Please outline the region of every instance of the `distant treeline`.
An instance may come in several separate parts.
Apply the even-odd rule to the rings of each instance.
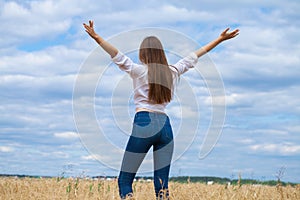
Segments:
[[[283,186],[290,185],[294,186],[298,184],[296,183],[287,182],[272,180],[262,181],[258,180],[248,179],[233,179],[217,177],[205,176],[200,177],[196,176],[181,176],[177,177],[170,177],[170,181],[182,183],[203,183],[207,184],[209,182],[213,182],[213,184],[227,184],[236,185],[240,184],[241,185],[245,184],[266,185],[275,186],[279,184]],[[53,178],[55,177],[47,176],[37,176],[29,175],[9,174],[0,174],[0,177],[8,177],[29,178]],[[75,177],[78,178],[90,178],[94,179],[95,178],[112,179],[116,179],[118,177],[112,176],[95,176],[91,177]],[[151,180],[154,178],[152,177],[144,177],[137,176],[136,179],[137,181],[146,180]],[[60,177],[63,178],[68,178],[66,177]]]
[[[213,182],[213,184],[227,184],[236,185],[240,184],[241,185],[245,184],[258,185],[264,185],[275,186],[279,184],[283,186],[290,185],[294,186],[298,184],[297,183],[285,182],[273,180],[262,181],[258,180],[248,179],[233,179],[217,177],[205,176],[200,177],[198,176],[180,176],[178,177],[170,177],[170,181],[182,183],[202,183],[206,184],[209,182]],[[144,180],[151,179],[152,181],[153,177],[136,177],[137,180],[143,179]]]
[[[43,176],[29,175],[12,174],[0,174],[0,177],[10,177],[25,178],[53,178],[50,176]]]
[[[249,179],[232,179],[232,180],[228,178],[215,177],[203,176],[205,177],[190,176],[192,177],[186,176],[181,176],[179,177],[171,177],[170,180],[171,181],[183,183],[195,182],[206,183],[213,181],[213,183],[222,184],[227,184],[229,183],[233,185],[244,184],[266,185],[275,186],[279,184],[284,185],[282,186],[289,185],[297,185],[297,183],[285,182],[279,181],[281,182],[279,182],[275,180],[270,180],[264,181]]]

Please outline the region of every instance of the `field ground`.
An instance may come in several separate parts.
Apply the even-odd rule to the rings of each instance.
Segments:
[[[2,177],[0,180],[0,199],[3,200],[37,200],[70,200],[75,199],[82,200],[86,199],[91,200],[118,200],[118,188],[116,180],[107,181],[103,180],[91,180],[66,178],[62,179],[54,178],[24,178]],[[184,183],[170,182],[169,186],[171,198],[173,200],[227,200],[231,199],[236,200],[276,200],[287,199],[300,200],[300,185],[290,186],[291,185],[283,186],[249,185],[224,185],[218,184],[208,185],[201,183]],[[153,186],[152,182],[134,182],[133,187],[136,200],[154,200],[155,198]]]

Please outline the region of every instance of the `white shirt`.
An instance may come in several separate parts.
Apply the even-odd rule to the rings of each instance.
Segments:
[[[168,102],[161,104],[157,104],[149,103],[148,98],[149,85],[148,84],[148,69],[147,65],[143,64],[138,64],[134,63],[131,59],[119,51],[117,55],[111,59],[117,65],[118,65],[121,70],[127,72],[133,80],[134,96],[134,102],[136,109],[145,109],[157,112],[165,112],[165,107],[170,103]],[[169,67],[172,73],[174,82],[174,86],[176,86],[177,82],[179,76],[195,66],[197,64],[198,58],[195,53],[191,53],[191,54],[180,60],[176,64]]]

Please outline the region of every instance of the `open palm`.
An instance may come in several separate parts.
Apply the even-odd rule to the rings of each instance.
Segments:
[[[228,32],[230,28],[228,28],[224,30],[220,35],[220,38],[221,36],[222,40],[226,40],[236,37],[239,33],[239,29],[237,29],[231,32]]]
[[[88,25],[84,23],[83,24],[84,27],[86,32],[93,38],[95,39],[98,35],[97,34],[94,29],[94,25],[93,21],[90,20],[89,23],[89,25]]]

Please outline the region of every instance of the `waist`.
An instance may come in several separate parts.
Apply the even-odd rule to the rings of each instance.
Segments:
[[[144,108],[136,108],[136,113],[141,112],[148,112],[153,113],[166,114],[164,112],[160,111],[155,111],[150,109]]]
[[[163,112],[159,112],[151,110],[149,112],[148,108],[147,110],[139,109],[135,114],[134,119],[134,123],[138,123],[141,122],[146,123],[144,122],[153,123],[164,123],[168,121],[169,123],[169,118],[167,114]]]

